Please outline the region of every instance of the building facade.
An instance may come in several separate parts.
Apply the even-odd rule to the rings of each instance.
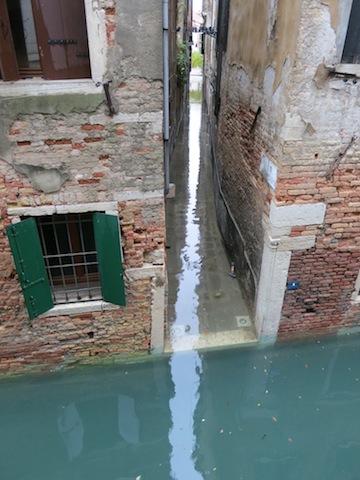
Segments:
[[[176,13],[176,1],[75,0],[69,10],[62,0],[48,2],[18,0],[13,2],[1,2],[0,12],[8,33],[0,48],[0,169],[1,195],[0,254],[1,268],[0,343],[0,372],[92,361],[99,358],[138,352],[161,352],[163,348],[166,280],[165,271],[164,172],[168,165],[169,117],[168,74],[165,78],[170,38],[177,34],[169,28]]]
[[[226,242],[236,261],[237,271],[252,312],[259,339],[265,342],[286,339],[359,331],[360,322],[360,234],[359,120],[359,2],[349,0],[280,0],[230,1],[205,3],[207,26],[216,29],[215,35],[206,37],[205,93],[213,137],[216,200],[220,226]]]

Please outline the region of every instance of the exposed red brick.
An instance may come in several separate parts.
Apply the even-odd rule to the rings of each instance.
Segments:
[[[49,146],[58,145],[65,145],[70,144],[72,143],[71,139],[67,139],[65,138],[63,139],[48,139],[44,141],[45,144]]]
[[[81,129],[85,131],[102,130],[104,130],[105,127],[103,125],[97,124],[85,124],[83,125],[82,125]]]
[[[104,140],[104,138],[100,137],[89,137],[91,138],[86,138],[83,140],[87,143],[93,143],[100,142]]]
[[[74,143],[76,144],[72,144],[72,148],[75,150],[78,150],[86,147],[86,145],[84,144]]]
[[[81,184],[97,184],[101,181],[99,179],[95,179],[93,178],[91,179],[82,179],[78,180],[78,183]]]

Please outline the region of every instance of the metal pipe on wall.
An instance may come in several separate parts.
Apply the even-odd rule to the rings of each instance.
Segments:
[[[165,195],[168,194],[170,181],[169,168],[169,159],[170,155],[169,140],[169,11],[168,0],[163,0],[163,81],[164,103],[163,126],[164,134],[163,132],[164,144],[164,166],[165,188]]]

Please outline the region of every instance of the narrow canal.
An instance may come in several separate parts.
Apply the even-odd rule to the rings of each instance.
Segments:
[[[215,234],[214,216],[208,209],[210,192],[200,177],[209,178],[209,168],[199,147],[201,112],[198,104],[191,109],[189,143],[186,136],[179,146],[179,158],[194,158],[198,161],[178,165],[177,182],[178,195],[167,213],[174,218],[173,236],[169,235],[170,254],[177,260],[169,270],[169,354],[106,366],[18,378],[0,380],[0,480],[304,480],[354,480],[360,477],[360,368],[358,358],[360,338],[356,336],[265,348],[254,345],[251,324],[238,322],[238,317],[245,319],[248,315],[235,279],[228,275],[229,262]],[[231,344],[232,338],[248,341],[246,346],[210,350],[197,347]],[[178,226],[183,215],[185,226]]]
[[[266,480],[312,479],[321,480],[358,480],[360,465],[360,400],[359,337],[333,341],[324,341],[266,349],[250,347],[208,352],[177,352],[175,357],[164,357],[136,363],[0,381],[0,477],[4,480],[185,480],[207,479]]]

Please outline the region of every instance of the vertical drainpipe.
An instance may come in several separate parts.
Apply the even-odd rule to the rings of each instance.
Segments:
[[[165,188],[165,196],[168,193],[170,180],[169,179],[169,159],[170,155],[169,142],[169,21],[168,0],[163,0],[163,80],[164,102],[164,132],[163,136],[164,140],[164,166]]]

